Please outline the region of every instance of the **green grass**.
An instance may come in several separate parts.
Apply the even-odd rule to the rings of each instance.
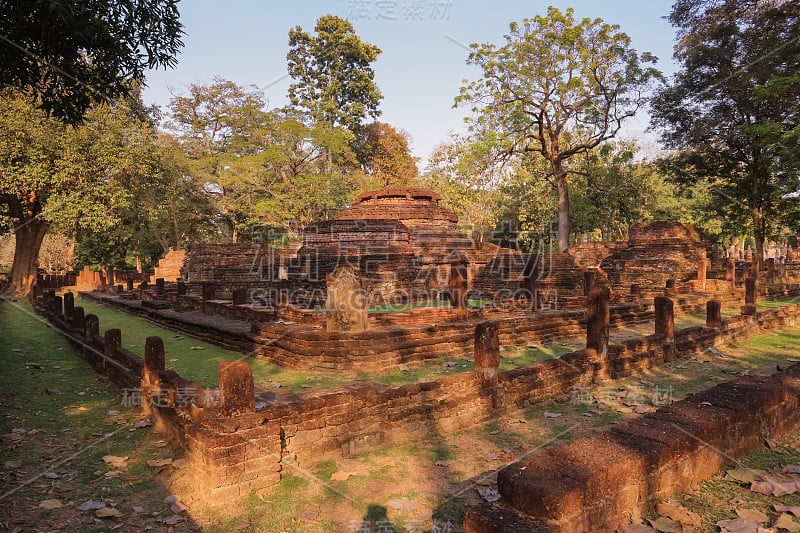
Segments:
[[[99,377],[89,365],[75,354],[65,339],[52,330],[35,315],[27,302],[0,301],[0,325],[4,338],[0,346],[0,358],[3,362],[3,370],[0,374],[0,401],[4,416],[0,418],[0,434],[6,434],[15,429],[24,431],[19,442],[11,446],[5,438],[0,443],[0,464],[18,460],[25,475],[14,477],[13,472],[6,469],[3,492],[40,473],[51,471],[62,476],[53,480],[41,478],[19,488],[12,498],[0,501],[0,515],[5,516],[13,499],[13,507],[31,509],[24,515],[26,530],[50,530],[59,522],[62,510],[42,511],[36,507],[44,499],[57,499],[77,505],[89,499],[113,501],[126,516],[130,516],[133,505],[141,505],[149,511],[164,511],[163,498],[170,493],[154,475],[154,468],[147,465],[145,460],[177,456],[180,450],[156,447],[150,430],[132,428],[139,413],[122,405],[120,391]],[[106,455],[129,457],[128,464],[119,477],[106,478],[105,473],[112,469],[101,458]],[[69,527],[82,531],[108,531],[113,524],[95,524],[91,516],[84,513]],[[128,524],[135,529],[144,529],[134,522],[147,519],[143,516]]]

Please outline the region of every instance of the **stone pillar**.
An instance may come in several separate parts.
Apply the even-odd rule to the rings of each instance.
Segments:
[[[698,265],[697,276],[698,284],[700,290],[705,290],[706,286],[707,274],[707,270],[708,264],[707,260],[702,260]]]
[[[733,259],[729,259],[726,263],[726,280],[730,282],[730,288],[733,289],[735,288],[736,273],[735,268],[735,262]]]
[[[121,284],[117,284],[116,287],[116,293],[119,294],[123,293],[123,285]]]
[[[63,305],[64,309],[63,310],[64,315],[67,319],[71,319],[75,305],[74,304],[74,294],[71,292],[67,292],[63,294]]]
[[[722,326],[721,311],[721,302],[718,300],[708,300],[706,307],[707,312],[706,327],[711,328],[719,328]]]
[[[126,281],[126,290],[129,292],[134,290],[134,283],[133,279],[129,277]]]
[[[356,269],[348,264],[339,267],[331,274],[326,277],[327,289],[326,307],[327,311],[327,332],[359,332],[366,331],[368,319],[368,302]]]
[[[232,297],[233,299],[233,305],[243,305],[247,303],[247,290],[244,288],[238,288],[233,291]]]
[[[769,281],[773,281],[775,277],[776,270],[775,265],[775,258],[768,258],[765,260],[765,264],[767,272],[767,278]]]
[[[229,361],[222,361],[219,366],[219,383],[221,404],[220,409],[221,416],[230,417],[255,411],[255,390],[253,376],[251,367],[243,360]]]
[[[467,307],[468,289],[468,274],[467,263],[463,261],[460,261],[451,263],[450,268],[450,277],[449,281],[450,297],[451,306],[455,307],[457,319],[466,319],[468,315]]]
[[[204,282],[202,285],[202,297],[203,301],[214,300],[215,298],[215,288],[213,284],[209,282]]]
[[[91,341],[97,336],[99,336],[99,318],[94,314],[87,314],[84,319],[85,327],[85,334]]]
[[[665,335],[668,343],[674,342],[674,305],[672,300],[667,297],[660,296],[655,298],[654,302],[655,310],[655,333],[658,335]]]
[[[85,322],[84,307],[74,307],[72,313],[72,327],[81,333],[85,333]]]
[[[113,328],[105,331],[104,336],[104,354],[109,357],[113,357],[114,350],[121,348],[122,337],[120,328]]]
[[[186,294],[186,283],[180,280],[177,283],[177,294],[178,296],[182,296]]]
[[[666,280],[665,290],[665,294],[669,297],[673,297],[677,295],[676,282],[675,278],[671,278]]]
[[[632,284],[630,289],[630,293],[633,298],[637,300],[641,299],[642,297],[642,292],[640,287],[636,284]]]
[[[156,292],[157,296],[164,296],[165,294],[165,286],[164,279],[162,278],[156,278],[155,282],[156,284]]]
[[[609,337],[610,307],[609,308],[610,295],[611,297],[609,285],[600,285],[593,288],[590,292],[587,298],[587,308],[586,312],[587,326],[587,335],[586,346],[587,348],[596,350],[601,359],[607,358]]]
[[[584,291],[583,289],[584,296],[588,296],[591,290],[595,283],[596,277],[596,271],[591,270],[589,271],[583,271]]]
[[[146,340],[144,360],[143,381],[144,385],[154,385],[159,383],[159,372],[166,370],[165,361],[165,353],[163,341],[159,336],[149,336]]]
[[[497,373],[500,362],[499,347],[499,322],[495,320],[489,320],[476,325],[474,341],[474,351],[475,369],[482,374],[484,380],[484,384],[497,384]]]
[[[524,287],[531,294],[531,311],[536,312],[538,311],[538,297],[537,293],[538,291],[541,272],[539,265],[540,261],[539,254],[528,254],[525,266],[523,270]]]
[[[53,312],[58,315],[63,315],[63,308],[62,297],[57,295],[53,297]]]
[[[754,276],[748,276],[745,280],[745,305],[741,307],[741,314],[746,315],[756,315],[756,295],[757,281]]]
[[[113,287],[115,284],[115,272],[113,267],[109,266],[107,269],[106,274],[107,278],[107,282],[110,287]]]

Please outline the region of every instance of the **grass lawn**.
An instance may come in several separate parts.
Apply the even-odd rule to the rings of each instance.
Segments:
[[[651,410],[653,390],[669,390],[673,400],[745,373],[768,374],[800,353],[800,327],[770,332],[692,358],[681,360],[627,379],[593,385],[578,396],[538,405],[459,431],[433,431],[428,437],[324,461],[302,458],[300,467],[286,466],[284,480],[277,486],[222,509],[190,508],[175,527],[162,522],[174,515],[163,498],[171,494],[182,471],[171,466],[150,466],[154,460],[179,459],[181,451],[171,448],[147,427],[136,428],[137,412],[121,405],[119,390],[100,379],[69,347],[66,342],[32,314],[29,305],[0,301],[0,324],[5,340],[0,347],[5,372],[0,373],[0,465],[4,481],[0,496],[0,524],[8,529],[86,531],[226,531],[345,532],[364,524],[385,524],[389,532],[420,526],[428,530],[435,527],[457,530],[467,508],[481,501],[476,489],[495,486],[496,470],[536,448],[556,445],[602,430],[618,420],[637,416],[628,404],[635,400]],[[704,517],[704,531],[711,531],[716,520],[735,516],[728,501],[733,493],[764,510],[771,503],[729,482],[715,478],[679,500]],[[760,468],[800,463],[799,434],[795,430],[779,456],[762,449],[745,463]],[[503,364],[516,365],[559,354],[556,348],[518,352],[504,350]],[[99,518],[77,507],[90,499],[119,510],[121,517]],[[454,367],[431,366],[429,372],[450,373],[471,362],[459,359]],[[117,468],[102,460],[105,455],[126,458]],[[38,506],[45,500],[57,500],[61,506],[49,510]],[[211,352],[190,349],[184,357],[198,357]],[[793,495],[780,502],[800,504]],[[125,345],[143,343],[126,336]],[[112,327],[109,322],[101,317],[102,328]],[[139,327],[132,321],[127,329]]]

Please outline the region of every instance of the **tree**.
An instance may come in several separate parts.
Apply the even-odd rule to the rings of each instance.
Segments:
[[[132,93],[131,81],[142,80],[146,69],[174,66],[181,41],[182,30],[176,0],[0,0],[0,88],[12,88],[27,92],[42,109],[70,123],[79,123],[93,102],[114,100]]]
[[[389,124],[378,122],[374,122],[365,127],[359,143],[358,157],[362,164],[362,169],[373,181],[377,187],[402,186],[409,186],[419,173],[415,159],[410,152],[410,135],[406,132],[397,130]]]
[[[188,88],[188,93],[173,96],[169,104],[170,111],[168,126],[177,135],[186,154],[195,163],[194,168],[196,175],[204,177],[206,193],[213,198],[225,223],[229,227],[232,242],[237,242],[243,225],[247,224],[250,208],[242,202],[244,195],[239,193],[247,177],[231,171],[236,159],[258,153],[268,141],[272,118],[266,110],[263,96],[256,88],[241,86],[231,81],[215,77],[211,84],[191,84]]]
[[[717,206],[733,224],[748,220],[755,238],[757,265],[763,261],[765,238],[792,220],[797,212],[798,168],[800,125],[800,3],[787,1],[735,0],[709,1],[677,0],[669,19],[678,30],[679,41],[674,56],[683,65],[669,85],[660,90],[652,105],[654,124],[664,129],[662,139],[668,147],[679,150],[663,163],[675,181],[688,185],[705,182],[709,185]]]
[[[289,97],[292,107],[307,111],[313,121],[334,126],[341,126],[357,134],[363,120],[368,116],[375,118],[380,114],[378,106],[382,96],[374,80],[374,74],[371,65],[382,51],[376,46],[362,41],[349,21],[332,15],[326,15],[319,18],[315,27],[315,35],[311,35],[298,26],[289,32],[288,73],[296,81],[289,88]]]
[[[572,8],[563,12],[550,6],[546,15],[511,24],[504,46],[472,44],[468,63],[482,67],[483,77],[463,87],[456,103],[471,102],[476,116],[472,122],[497,133],[502,160],[507,160],[523,153],[539,153],[549,164],[548,176],[558,191],[558,244],[561,251],[568,249],[571,227],[567,176],[571,171],[567,161],[577,154],[583,153],[616,136],[625,120],[633,116],[645,101],[645,91],[658,72],[646,64],[656,62],[650,53],[638,54],[631,46],[630,38],[615,25],[606,24],[600,19],[576,21]]]
[[[497,189],[497,178],[492,163],[492,145],[489,141],[454,135],[450,142],[437,146],[431,154],[427,168],[419,180],[420,184],[441,194],[443,203],[457,214],[460,222],[477,242],[487,239],[500,217],[500,209],[505,200]]]

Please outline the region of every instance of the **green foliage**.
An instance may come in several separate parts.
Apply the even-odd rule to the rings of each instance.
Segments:
[[[47,112],[70,123],[79,123],[92,103],[115,100],[132,92],[131,80],[143,80],[145,70],[163,66],[170,67],[176,64],[176,55],[182,44],[180,39],[182,32],[176,0],[150,0],[146,2],[130,0],[1,0],[0,6],[0,89],[9,87],[29,93],[31,99]]]
[[[410,152],[410,135],[406,132],[397,130],[389,124],[378,122],[374,122],[365,127],[357,141],[358,147],[358,158],[365,173],[373,184],[368,188],[381,188],[393,186],[410,186],[419,173],[415,159]]]
[[[656,62],[649,53],[639,55],[631,46],[629,37],[620,31],[618,26],[606,24],[600,19],[576,19],[572,8],[564,11],[550,6],[547,15],[512,23],[503,46],[472,44],[468,63],[479,66],[483,72],[483,77],[464,86],[455,103],[471,103],[476,116],[472,124],[482,130],[496,132],[499,154],[506,159],[528,152],[540,154],[549,164],[548,175],[554,179],[558,189],[559,248],[566,249],[570,231],[568,186],[566,177],[570,170],[566,163],[573,156],[583,153],[616,136],[624,120],[633,116],[644,102],[644,92],[658,72],[647,64]]]
[[[443,203],[458,215],[460,224],[478,241],[489,238],[492,230],[498,221],[503,198],[496,190],[497,176],[492,161],[494,147],[490,139],[479,140],[469,137],[454,136],[450,142],[436,147],[430,157],[428,165],[424,173],[419,179],[420,185],[434,190],[441,194]]]
[[[766,2],[727,0],[720,2],[679,0],[674,6],[669,19],[678,30],[679,42],[674,56],[683,65],[671,84],[661,89],[653,102],[654,123],[663,129],[663,141],[678,151],[662,164],[676,183],[688,185],[704,182],[710,194],[710,216],[720,217],[725,235],[736,235],[746,229],[754,234],[758,256],[762,258],[765,239],[779,234],[800,218],[796,193],[800,184],[798,180],[800,94],[800,5],[796,2]]]
[[[333,15],[325,15],[318,19],[314,29],[315,34],[311,35],[298,26],[289,32],[288,73],[296,81],[289,88],[289,98],[292,106],[308,113],[312,121],[335,126],[340,126],[354,133],[359,130],[362,120],[368,116],[375,118],[380,114],[378,106],[382,96],[374,80],[374,74],[371,65],[382,51],[376,46],[362,41],[349,21]]]

